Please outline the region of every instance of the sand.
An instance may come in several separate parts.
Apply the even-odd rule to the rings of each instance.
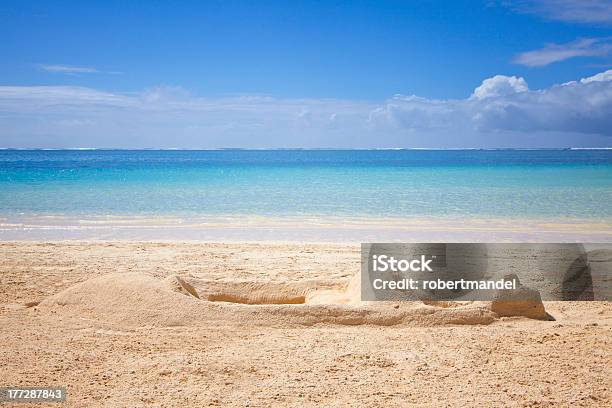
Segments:
[[[611,302],[544,302],[545,311],[556,320],[539,320],[516,316],[504,306],[502,314],[486,302],[447,303],[393,302],[361,303],[354,276],[359,270],[359,245],[326,244],[236,243],[66,242],[44,243],[0,242],[0,324],[2,328],[0,377],[4,385],[64,385],[68,387],[67,406],[473,406],[604,406],[612,404]]]
[[[549,218],[487,217],[483,218],[467,217],[415,216],[411,217],[333,216],[245,216],[229,215],[188,217],[182,216],[91,216],[25,215],[0,216],[0,241],[112,240],[123,241],[202,241],[223,243],[228,242],[265,242],[278,241],[318,243],[323,242],[344,242],[348,243],[371,242],[612,242],[612,219],[606,218],[597,219],[565,218]]]

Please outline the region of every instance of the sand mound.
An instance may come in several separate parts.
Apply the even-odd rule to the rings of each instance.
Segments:
[[[539,291],[523,286],[516,275],[512,274],[504,276],[504,280],[516,280],[516,289],[511,290],[498,291],[496,297],[491,304],[491,310],[501,316],[507,317],[514,316],[520,316],[542,320],[549,320],[552,318],[546,313]]]
[[[239,282],[229,283],[188,280],[175,276],[160,280],[143,273],[125,273],[107,275],[82,282],[46,299],[38,306],[37,310],[90,318],[123,326],[178,326],[224,325],[293,326],[307,326],[323,324],[354,325],[410,325],[429,326],[449,324],[490,324],[497,316],[485,306],[473,304],[450,308],[430,306],[417,302],[390,303],[382,302],[355,305],[341,304],[312,304],[304,303],[307,296],[300,287],[296,288],[277,284],[253,283],[249,285]],[[282,299],[285,303],[279,304]]]
[[[65,312],[71,314],[96,318],[111,322],[122,323],[132,326],[158,325],[162,326],[187,325],[192,321],[196,306],[200,301],[194,296],[187,296],[171,287],[169,283],[146,274],[139,273],[108,274],[90,279],[70,287],[61,292],[46,299],[39,304],[38,309],[43,310],[52,309],[57,312]]]

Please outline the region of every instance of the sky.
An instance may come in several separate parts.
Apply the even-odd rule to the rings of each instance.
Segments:
[[[458,0],[450,2],[424,1],[109,1],[3,1],[0,9],[0,147],[29,148],[272,148],[277,147],[338,148],[612,147],[612,0]]]

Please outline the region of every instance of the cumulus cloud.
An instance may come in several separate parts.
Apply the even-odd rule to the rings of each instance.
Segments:
[[[612,69],[601,73],[599,73],[590,77],[584,78],[579,81],[582,83],[599,82],[612,81]]]
[[[586,78],[581,81],[554,86],[548,89],[518,93],[502,98],[495,99],[484,105],[478,105],[474,107],[476,113],[473,118],[476,125],[482,129],[499,130],[511,130],[524,132],[545,131],[555,131],[598,134],[612,136],[612,82],[595,80],[591,78]]]
[[[408,128],[422,130],[434,123],[438,125],[445,123],[448,129],[462,129],[467,132],[497,132],[504,131],[527,132],[544,132],[549,131],[612,136],[612,70],[591,77],[541,90],[530,90],[525,79],[498,75],[485,80],[474,91],[469,99],[454,101],[440,101],[422,100],[413,97],[405,98],[396,97],[387,102],[385,106],[375,111],[376,120],[384,119],[390,123]]]
[[[528,85],[524,79],[513,76],[496,75],[496,76],[484,80],[481,85],[474,90],[472,97],[476,99],[483,99],[493,97],[509,96],[516,93],[528,91]]]
[[[432,99],[415,96],[396,95],[380,103],[343,100],[319,99],[282,99],[265,96],[243,96],[208,98],[198,97],[181,88],[167,86],[149,89],[139,93],[116,93],[80,87],[50,86],[27,87],[0,86],[0,147],[178,147],[201,148],[226,147],[509,147],[612,146],[612,69],[589,77],[543,89],[530,89],[525,78],[499,75],[484,80],[465,99]]]
[[[612,1],[608,0],[506,0],[501,2],[519,12],[540,15],[548,19],[575,23],[589,23],[612,24]]]
[[[603,57],[612,54],[612,43],[611,38],[588,38],[580,39],[564,44],[548,44],[543,48],[522,53],[518,55],[514,58],[513,62],[530,67],[539,67],[548,65],[552,63],[578,57]]]

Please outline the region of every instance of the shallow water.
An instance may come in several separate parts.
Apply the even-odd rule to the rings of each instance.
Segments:
[[[612,216],[612,150],[237,150],[193,151],[33,150],[2,150],[0,154],[0,216],[45,215],[85,216],[108,215],[155,216],[254,216],[277,217],[291,216],[382,217],[427,217],[605,219]]]

